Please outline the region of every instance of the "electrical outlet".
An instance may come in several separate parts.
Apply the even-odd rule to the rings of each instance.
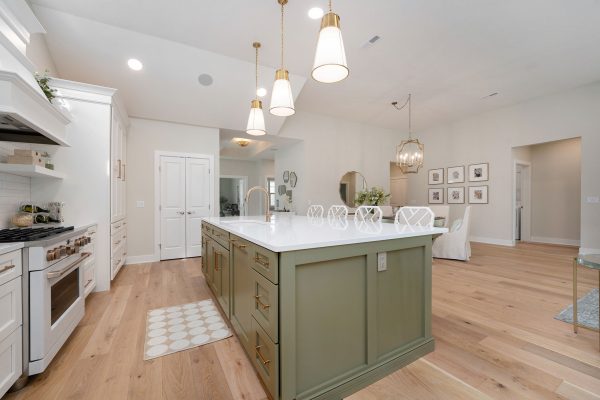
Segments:
[[[385,252],[381,252],[383,253],[377,253],[377,268],[378,272],[384,271],[387,270],[387,253]]]
[[[136,207],[139,208],[144,208],[145,206],[145,202],[143,201],[137,201],[136,203]]]
[[[586,200],[587,200],[587,203],[594,203],[592,204],[600,203],[600,198],[597,196],[588,196]]]

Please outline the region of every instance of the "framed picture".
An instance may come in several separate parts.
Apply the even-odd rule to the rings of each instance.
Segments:
[[[429,191],[429,204],[443,204],[444,202],[444,189],[442,188],[430,188]]]
[[[469,181],[472,182],[485,181],[489,181],[489,167],[488,163],[483,163],[479,164],[475,164],[469,165],[468,170]]]
[[[428,181],[429,185],[433,185],[442,184],[444,183],[444,171],[443,167],[438,169],[433,169],[429,170],[429,179]]]
[[[288,172],[287,170],[283,172],[283,179],[284,183],[288,183],[289,179],[289,170]]]
[[[488,204],[488,186],[486,185],[484,186],[470,186],[468,191],[469,199],[469,204]]]
[[[450,204],[463,204],[465,201],[464,194],[465,196],[465,188],[463,187],[448,187],[447,190],[447,203]]]
[[[295,172],[291,172],[289,176],[289,182],[291,187],[294,188],[296,187],[297,181],[297,176]]]
[[[464,183],[465,181],[465,170],[464,166],[458,166],[454,167],[448,167],[447,170],[447,183],[449,184],[460,183]]]

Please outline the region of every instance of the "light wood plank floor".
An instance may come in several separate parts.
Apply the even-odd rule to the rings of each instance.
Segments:
[[[350,400],[395,399],[600,399],[600,357],[597,332],[582,329],[576,336],[569,325],[552,318],[571,302],[571,264],[575,248],[525,244],[515,248],[473,244],[473,258],[469,263],[435,260],[433,272],[433,333],[436,339],[435,352],[352,396]],[[146,310],[211,297],[197,260],[180,260],[131,266],[122,270],[109,293],[92,294],[88,300],[85,318],[45,373],[38,376],[22,391],[8,395],[7,399],[149,399],[265,399],[265,394],[237,340],[232,338],[149,361],[142,360]],[[598,284],[598,275],[581,267],[579,276],[581,295]]]

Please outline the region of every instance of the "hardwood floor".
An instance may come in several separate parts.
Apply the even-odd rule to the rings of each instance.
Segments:
[[[571,261],[577,250],[567,247],[524,244],[516,248],[473,244],[473,257],[469,263],[440,260],[433,262],[433,331],[437,351],[351,396],[349,400],[399,399],[600,399],[600,357],[597,332],[581,329],[575,336],[570,325],[553,319],[556,314],[571,303]],[[142,361],[145,315],[148,309],[179,304],[210,297],[198,260],[178,261],[129,266],[119,274],[110,293],[93,294],[88,298],[85,317],[46,372],[38,376],[22,391],[8,395],[6,399],[211,399],[265,399],[266,395],[235,337],[149,361]],[[580,296],[598,284],[598,274],[581,267],[579,271]]]

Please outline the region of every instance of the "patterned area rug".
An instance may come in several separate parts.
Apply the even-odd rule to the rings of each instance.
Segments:
[[[578,315],[578,324],[589,328],[598,329],[599,327],[599,304],[598,300],[599,293],[599,289],[593,289],[584,296],[578,299],[577,303],[578,307],[577,317]],[[572,324],[573,322],[573,306],[572,304],[555,316],[555,319],[563,321]]]
[[[217,341],[232,336],[231,332],[211,299],[197,302],[151,310],[147,314],[146,334],[144,350],[144,360],[148,360],[180,351]]]

